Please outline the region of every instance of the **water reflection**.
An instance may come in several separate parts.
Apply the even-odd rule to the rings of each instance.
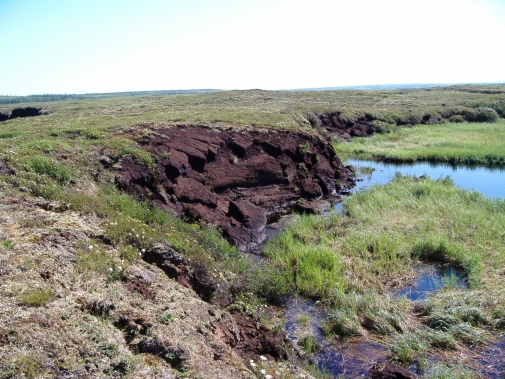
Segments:
[[[467,281],[462,272],[453,266],[446,266],[431,264],[420,264],[413,268],[417,275],[411,286],[405,287],[393,293],[397,296],[403,296],[413,301],[426,299],[430,293],[439,290],[444,287],[449,286],[457,288],[466,288],[468,285]]]
[[[426,175],[433,179],[444,178],[448,176],[454,181],[455,185],[461,188],[478,191],[483,195],[487,197],[505,199],[505,169],[501,168],[492,168],[472,166],[452,166],[445,164],[435,164],[426,162],[411,164],[397,164],[353,159],[346,162],[357,168],[368,168],[373,170],[373,173],[363,174],[359,176],[360,181],[357,182],[355,187],[352,192],[355,192],[376,184],[385,184],[392,180],[398,171],[405,176],[418,176]]]
[[[505,378],[505,335],[502,335],[500,341],[494,342],[490,344],[483,349],[476,351],[476,355],[479,357],[478,362],[483,366],[482,373],[490,378],[497,379]]]

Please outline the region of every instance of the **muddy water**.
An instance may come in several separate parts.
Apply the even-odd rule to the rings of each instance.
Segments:
[[[505,378],[505,335],[502,335],[500,340],[490,344],[485,348],[477,352],[476,353],[478,357],[478,361],[482,368],[481,372],[488,377],[495,379],[501,379]]]
[[[286,325],[285,330],[287,337],[297,344],[302,337],[310,335],[314,336],[319,347],[313,358],[319,368],[337,376],[349,378],[366,377],[374,364],[386,360],[388,356],[388,348],[382,345],[358,339],[349,340],[339,345],[332,345],[324,341],[323,334],[320,328],[326,316],[325,312],[312,301],[293,297],[289,302],[286,309]],[[480,167],[455,167],[447,165],[438,165],[426,163],[397,165],[371,161],[351,160],[347,162],[357,168],[359,174],[361,166],[372,170],[371,174],[359,175],[357,184],[350,194],[363,190],[373,185],[388,183],[398,172],[406,176],[418,176],[427,175],[434,179],[450,176],[457,187],[477,191],[487,197],[505,199],[505,170]],[[425,299],[430,293],[438,290],[447,285],[466,289],[468,284],[462,273],[455,267],[422,263],[413,268],[418,274],[411,286],[395,291],[394,296],[404,296],[413,301]],[[505,366],[505,338],[500,341],[492,344],[476,353],[484,375],[494,378],[503,378]],[[342,205],[337,203],[335,210],[342,211]]]
[[[388,349],[386,346],[357,338],[354,338],[341,343],[331,344],[324,340],[324,335],[320,328],[326,317],[325,311],[314,301],[293,296],[287,304],[286,309],[286,320],[285,331],[286,335],[296,346],[303,337],[309,336],[314,337],[317,345],[313,360],[320,370],[327,372],[336,377],[341,376],[352,378],[367,377],[370,370],[376,363],[387,360],[388,354]]]

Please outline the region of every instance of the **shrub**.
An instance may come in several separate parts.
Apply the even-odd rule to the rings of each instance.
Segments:
[[[461,115],[454,115],[450,117],[449,118],[449,122],[454,123],[461,123],[465,121],[464,117]]]
[[[45,360],[39,353],[35,352],[30,352],[26,353],[22,353],[18,354],[13,364],[14,372],[21,375],[19,377],[31,379],[37,378],[41,371]],[[12,377],[8,375],[4,377],[6,378]]]
[[[490,108],[477,108],[474,110],[467,110],[462,113],[466,121],[473,122],[496,122],[499,118],[498,113],[494,109]]]
[[[394,123],[390,123],[383,121],[379,120],[375,120],[371,122],[376,133],[384,134],[393,132],[397,130],[398,128],[396,124]]]
[[[156,315],[156,317],[157,321],[163,324],[167,325],[171,323],[174,319],[174,317],[172,314],[168,313],[163,313],[161,312]]]

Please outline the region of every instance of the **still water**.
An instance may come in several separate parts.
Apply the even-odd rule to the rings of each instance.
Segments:
[[[399,172],[405,176],[418,176],[426,175],[433,179],[444,178],[448,176],[452,179],[455,185],[461,188],[478,191],[486,197],[505,199],[505,169],[501,168],[471,167],[473,166],[453,166],[445,164],[420,163],[410,164],[396,164],[372,161],[358,160],[349,160],[345,162],[357,168],[359,173],[359,167],[373,168],[374,172],[370,175],[359,175],[361,181],[357,182],[355,187],[352,192],[355,192],[376,184],[385,184],[392,180],[395,175]]]

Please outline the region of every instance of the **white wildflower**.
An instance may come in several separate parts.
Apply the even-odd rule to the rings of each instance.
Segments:
[[[262,369],[261,371],[260,369],[260,373],[264,375],[266,375],[266,370]]]
[[[93,248],[93,246],[91,244],[89,247],[89,250],[92,250]]]
[[[113,271],[113,268],[109,267],[108,271],[111,272]]]
[[[267,361],[267,358],[265,356],[261,355],[260,356],[260,360],[265,361]]]

